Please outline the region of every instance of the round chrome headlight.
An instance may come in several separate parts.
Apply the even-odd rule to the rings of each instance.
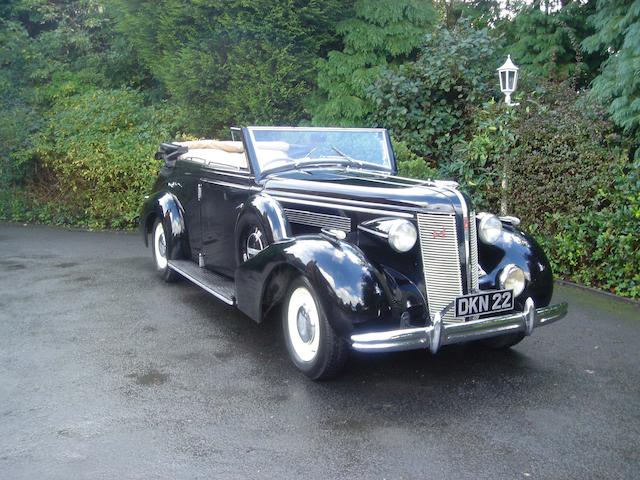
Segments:
[[[499,278],[500,287],[503,289],[513,290],[514,297],[520,295],[523,291],[526,285],[526,276],[523,270],[514,264],[509,264],[501,271]]]
[[[478,231],[480,238],[484,243],[493,244],[498,240],[502,232],[502,223],[498,217],[492,214],[485,213],[481,217],[479,224]]]
[[[388,233],[388,240],[390,245],[395,251],[403,253],[412,249],[417,240],[417,231],[413,223],[406,220],[396,220],[391,223]]]

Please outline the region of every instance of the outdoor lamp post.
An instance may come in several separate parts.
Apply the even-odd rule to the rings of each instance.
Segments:
[[[518,104],[511,103],[511,94],[516,90],[518,77],[518,71],[519,69],[512,61],[509,54],[507,59],[503,65],[497,69],[499,76],[501,90],[505,96],[505,103],[510,106]]]
[[[512,62],[510,55],[508,55],[507,59],[503,65],[497,69],[499,76],[501,90],[505,96],[505,104],[508,106],[515,106],[519,104],[511,102],[511,94],[516,90],[518,77],[518,72],[519,68]],[[502,216],[507,215],[508,205],[507,191],[508,187],[509,165],[509,160],[508,156],[503,156],[502,161],[501,197],[500,206],[500,212]]]

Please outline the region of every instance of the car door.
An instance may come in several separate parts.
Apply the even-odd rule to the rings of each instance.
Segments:
[[[258,189],[254,184],[253,178],[249,171],[227,170],[218,166],[204,168],[200,183],[201,185],[200,216],[202,229],[202,252],[204,256],[204,263],[207,268],[229,277],[233,277],[237,263],[237,247],[235,243],[235,226],[240,207],[244,203],[254,190]]]
[[[202,232],[200,215],[199,188],[201,173],[204,161],[200,159],[187,157],[178,160],[175,167],[176,171],[175,179],[167,184],[169,188],[178,198],[184,211],[184,218],[192,260],[197,262],[199,254],[201,250]]]

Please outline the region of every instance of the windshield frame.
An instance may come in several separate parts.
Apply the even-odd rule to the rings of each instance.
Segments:
[[[382,133],[384,138],[384,150],[389,159],[390,167],[377,164],[368,164],[373,167],[367,170],[367,162],[363,162],[357,158],[351,159],[336,154],[336,158],[342,161],[333,162],[327,157],[327,167],[334,166],[339,163],[351,169],[368,171],[387,172],[393,175],[397,173],[396,159],[387,129],[380,128],[304,127],[289,127],[279,126],[275,127],[267,126],[251,126],[243,128],[243,140],[251,168],[257,180],[269,175],[289,170],[289,168],[273,168],[262,170],[260,166],[254,146],[256,140],[253,132],[266,130],[273,131],[319,131],[317,132],[344,131]],[[299,167],[292,163],[290,170],[295,170],[299,168],[304,168],[304,162],[300,162]],[[321,162],[314,162],[313,168],[322,168]],[[352,163],[347,166],[346,163]]]

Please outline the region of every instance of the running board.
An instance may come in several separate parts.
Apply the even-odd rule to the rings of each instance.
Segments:
[[[213,272],[205,268],[200,268],[196,263],[189,260],[171,260],[167,263],[170,268],[184,277],[207,292],[230,305],[235,305],[235,286],[234,281]]]

